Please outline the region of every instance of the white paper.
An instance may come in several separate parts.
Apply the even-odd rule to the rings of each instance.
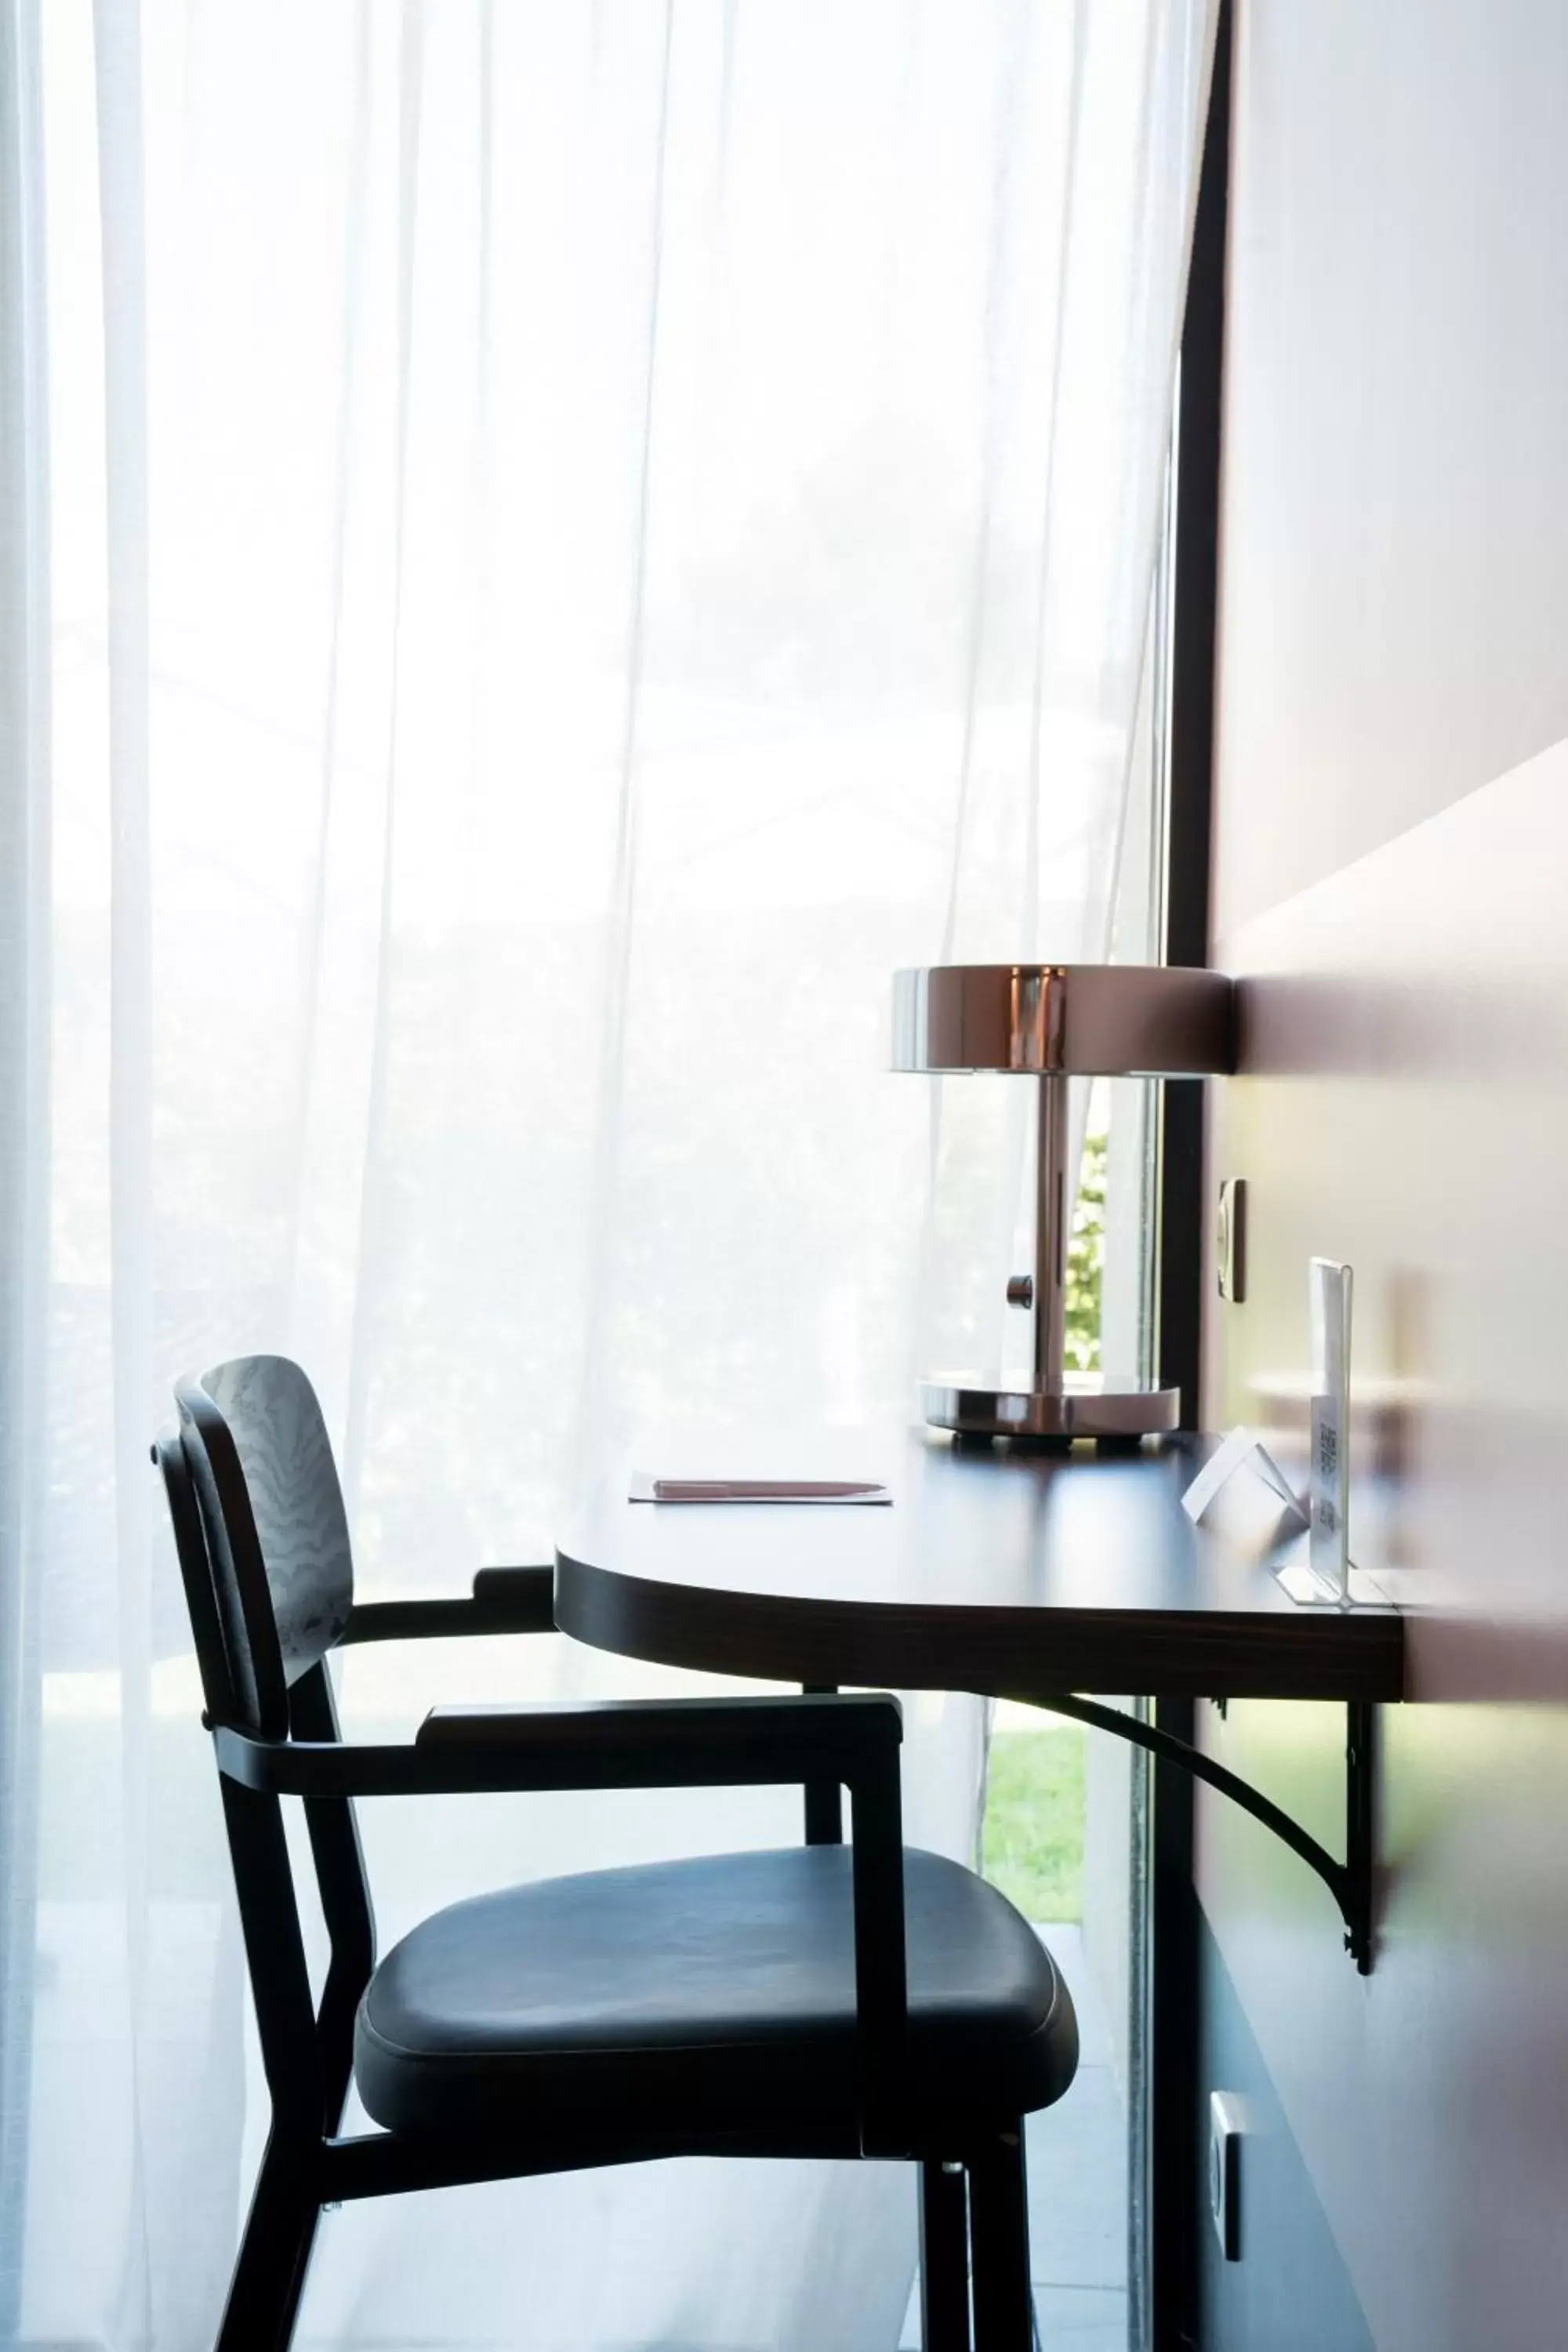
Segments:
[[[1243,1426],[1231,1431],[1185,1489],[1182,1497],[1184,1507],[1195,1523],[1201,1520],[1223,1487],[1243,1465],[1268,1486],[1302,1525],[1307,1517],[1287,1479],[1252,1432]]]

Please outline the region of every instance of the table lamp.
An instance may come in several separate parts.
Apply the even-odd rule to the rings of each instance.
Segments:
[[[1068,1081],[1074,1076],[1200,1076],[1233,1068],[1232,982],[1224,975],[1190,967],[1024,964],[917,968],[894,977],[893,1067],[934,1074],[995,1072],[1031,1077],[1037,1083],[1037,1173],[1033,1273],[1008,1281],[1008,1302],[1034,1309],[1033,1375],[966,1372],[935,1375],[921,1381],[921,1407],[929,1423],[979,1439],[1002,1435],[1062,1444],[1076,1438],[1129,1442],[1177,1426],[1180,1391],[1148,1381],[1067,1372],[1065,1356],[1066,1271],[1074,1202],[1068,1185]]]

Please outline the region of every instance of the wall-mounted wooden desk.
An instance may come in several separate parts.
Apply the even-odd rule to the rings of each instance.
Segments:
[[[569,1522],[557,1551],[554,1612],[563,1633],[604,1649],[672,1665],[808,1685],[962,1689],[1056,1706],[1162,1755],[1248,1807],[1326,1879],[1340,1903],[1359,1963],[1369,1964],[1372,1817],[1372,1707],[1404,1693],[1403,1624],[1395,1610],[1304,1610],[1285,1595],[1268,1566],[1242,1559],[1189,1521],[1179,1499],[1195,1467],[1189,1445],[1119,1459],[969,1455],[924,1433],[778,1433],[748,1439],[651,1440],[639,1450],[639,1466],[656,1475],[877,1477],[893,1491],[891,1507],[630,1503],[626,1464],[617,1465]],[[1086,1692],[1347,1701],[1347,1853],[1342,1864],[1225,1768],[1137,1719],[1076,1696]]]
[[[1195,1465],[1186,1446],[1119,1459],[968,1456],[935,1436],[828,1432],[808,1441],[752,1441],[743,1451],[717,1439],[641,1463],[656,1474],[877,1476],[893,1490],[892,1506],[632,1505],[619,1466],[568,1526],[557,1552],[556,1615],[563,1631],[602,1648],[668,1664],[771,1679],[954,1689],[1022,1696],[1076,1691],[1394,1701],[1403,1691],[1403,1627],[1396,1611],[1310,1611],[1293,1604],[1267,1567],[1245,1561],[1191,1524],[1179,1501]]]

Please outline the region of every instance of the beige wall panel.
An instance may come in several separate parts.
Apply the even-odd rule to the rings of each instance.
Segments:
[[[1335,1913],[1317,1882],[1235,1810],[1205,1797],[1198,1823],[1202,1899],[1383,2352],[1542,2352],[1568,2343],[1568,5],[1538,0],[1238,0],[1222,514],[1215,961],[1244,980],[1244,1076],[1211,1086],[1211,1177],[1246,1175],[1252,1189],[1247,1302],[1210,1306],[1208,1417],[1264,1422],[1299,1459],[1304,1439],[1308,1256],[1346,1257],[1356,1269],[1353,1549],[1410,1608],[1414,1704],[1386,1714],[1381,1948],[1370,1980],[1342,1956]],[[1337,1844],[1342,1831],[1342,1714],[1249,1705],[1208,1717],[1204,1737]]]
[[[1199,1825],[1203,1899],[1383,2352],[1538,2352],[1568,2340],[1568,745],[1558,746],[1223,941],[1220,960],[1243,979],[1243,1076],[1211,1088],[1212,1171],[1249,1181],[1248,1294],[1242,1306],[1215,1304],[1209,1332],[1211,1418],[1268,1426],[1284,1458],[1304,1455],[1310,1255],[1347,1258],[1355,1267],[1352,1550],[1410,1610],[1412,1705],[1386,1712],[1383,1911],[1376,1972],[1363,1981],[1340,1952],[1337,1917],[1317,1882],[1232,1809],[1205,1799]],[[1342,1831],[1342,1712],[1248,1705],[1206,1726],[1207,1743],[1339,1844]]]
[[[1239,0],[1226,348],[1218,927],[1225,933],[1568,733],[1568,5],[1539,0]]]

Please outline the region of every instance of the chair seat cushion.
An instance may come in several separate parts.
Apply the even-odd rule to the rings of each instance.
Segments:
[[[777,2125],[849,2126],[855,2113],[855,2002],[849,1848],[821,1845],[690,1859],[554,1878],[450,1906],[414,1928],[377,1966],[361,2004],[355,2036],[355,2081],[369,2116],[396,2133],[591,2125],[619,2137],[646,2126],[662,2145]],[[905,1850],[910,2019],[908,2093],[911,2116],[954,2126],[1005,2120],[1052,2103],[1069,2084],[1078,2058],[1071,1998],[1039,1938],[1008,1900],[965,1868],[931,1853]]]

